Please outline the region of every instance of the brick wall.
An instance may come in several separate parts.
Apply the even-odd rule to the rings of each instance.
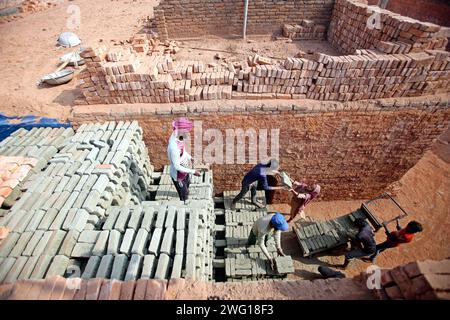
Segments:
[[[169,105],[163,109],[153,105],[144,105],[140,108],[128,107],[117,107],[93,108],[89,106],[76,107],[73,116],[73,125],[91,121],[137,119],[144,130],[144,140],[149,149],[150,158],[156,169],[161,169],[163,165],[167,164],[166,145],[171,132],[171,121],[179,116],[186,116],[193,120],[202,120],[203,133],[209,128],[218,128],[224,133],[226,129],[249,128],[280,129],[280,165],[296,179],[316,179],[323,187],[323,199],[336,199],[369,198],[382,192],[387,185],[397,180],[422,157],[425,151],[431,147],[433,141],[447,126],[450,120],[450,97],[444,96],[437,99],[430,97],[395,100],[391,99],[345,103],[304,101],[300,104],[266,105],[251,104],[247,105],[237,104],[233,107],[219,109],[218,104],[206,103],[191,105]],[[238,189],[242,178],[251,165],[227,164],[213,166],[215,192]],[[204,141],[203,148],[208,144]]]
[[[244,1],[238,0],[162,0],[159,6],[154,8],[155,18],[159,33],[162,38],[189,38],[210,35],[230,35],[242,34],[244,15]],[[333,6],[335,0],[310,0],[306,1],[294,0],[249,0],[247,34],[266,34],[281,30],[283,23],[299,23],[301,19],[309,19],[328,26]]]

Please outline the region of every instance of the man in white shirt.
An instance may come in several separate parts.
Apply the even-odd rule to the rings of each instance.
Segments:
[[[274,233],[275,242],[278,254],[282,256],[286,256],[285,255],[281,247],[281,232],[288,230],[288,225],[284,216],[278,212],[274,214],[269,214],[258,219],[254,224],[251,232],[248,239],[248,245],[253,245],[258,244],[261,249],[269,261],[272,269],[274,269],[274,265],[275,261],[273,256],[272,258],[268,251],[265,243],[267,237]]]
[[[185,140],[188,132],[192,130],[193,126],[192,122],[185,118],[180,118],[172,123],[173,128],[173,132],[169,140],[167,151],[170,164],[170,175],[173,181],[181,201],[187,201],[189,193],[190,178],[189,174],[193,174],[200,177],[200,171],[190,168],[192,157],[186,150],[185,145]]]

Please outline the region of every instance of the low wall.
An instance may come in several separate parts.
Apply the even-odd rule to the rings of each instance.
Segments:
[[[279,129],[279,152],[281,167],[297,179],[317,180],[323,187],[322,199],[358,199],[372,197],[382,192],[391,183],[397,180],[421,158],[425,151],[431,147],[433,141],[447,126],[450,120],[450,96],[394,100],[392,99],[342,103],[316,102],[309,100],[297,101],[293,104],[283,103],[269,105],[239,102],[232,104],[204,103],[127,106],[107,106],[99,107],[83,106],[75,107],[72,120],[74,125],[86,122],[112,120],[137,119],[144,130],[144,140],[149,150],[151,161],[157,170],[167,163],[166,147],[171,131],[171,121],[180,116],[186,116],[195,121],[202,121],[203,152],[211,150],[207,129],[219,129],[225,138],[227,129],[246,129],[253,128],[260,134],[262,129],[268,129],[268,142],[270,129]],[[213,164],[215,192],[238,189],[244,174],[253,164]],[[277,201],[286,200],[285,195],[278,194]],[[269,145],[264,152],[271,154]],[[197,127],[193,134],[200,134]],[[193,156],[202,154],[194,151]]]
[[[190,38],[208,35],[242,35],[244,16],[244,1],[238,0],[229,0],[225,1],[217,0],[162,0],[158,6],[154,8],[155,19],[160,37],[164,39],[171,38]],[[306,1],[292,0],[271,0],[267,1],[258,0],[249,2],[247,29],[247,34],[267,34],[280,30],[284,23],[298,23],[302,19],[310,19],[321,24],[328,25],[335,0],[310,0]]]

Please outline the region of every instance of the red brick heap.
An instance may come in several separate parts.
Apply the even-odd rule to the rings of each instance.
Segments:
[[[440,299],[450,300],[450,259],[439,261],[433,261],[429,260],[410,263],[406,265],[397,267],[383,272],[381,282],[383,288],[381,294],[383,298],[392,299],[417,299],[421,300]]]
[[[314,21],[310,20],[302,19],[299,24],[292,25],[288,24],[283,25],[283,36],[287,37],[294,40],[311,39],[315,39],[320,40],[325,38],[326,26],[320,24],[316,24]]]

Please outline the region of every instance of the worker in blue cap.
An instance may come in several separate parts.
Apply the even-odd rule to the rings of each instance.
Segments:
[[[269,253],[266,246],[266,240],[273,232],[274,234],[275,242],[278,254],[282,256],[286,256],[285,255],[281,247],[281,232],[287,231],[289,227],[284,215],[283,215],[278,212],[273,214],[269,214],[258,219],[254,224],[250,233],[248,240],[248,245],[253,245],[258,244],[270,263],[271,268],[274,269],[275,259]]]

